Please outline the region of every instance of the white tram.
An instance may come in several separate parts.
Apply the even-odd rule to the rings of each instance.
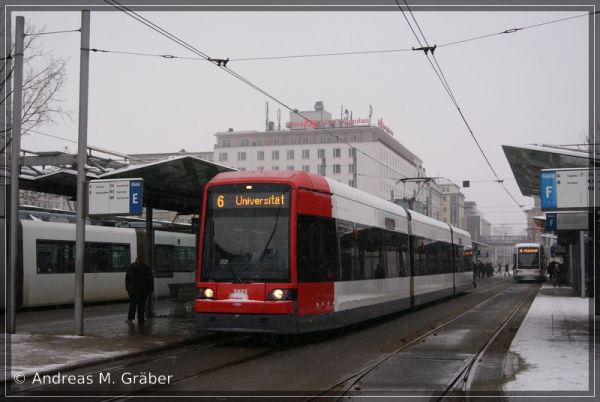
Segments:
[[[74,300],[75,225],[70,223],[40,221],[22,219],[18,249],[18,305],[25,307],[72,304]],[[135,229],[90,225],[86,225],[85,246],[86,269],[84,284],[84,302],[101,302],[123,300],[129,298],[125,289],[125,273],[127,269],[144,247],[145,235],[144,231]],[[169,296],[169,284],[194,284],[196,242],[194,234],[160,231],[154,231],[154,272],[155,296]]]
[[[543,245],[539,243],[519,243],[514,246],[513,261],[513,279],[518,282],[523,280],[532,281],[538,281],[542,282],[546,280],[546,258]]]

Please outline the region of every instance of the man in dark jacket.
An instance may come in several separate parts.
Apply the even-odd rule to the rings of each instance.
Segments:
[[[136,309],[137,311],[138,324],[143,324],[145,320],[144,319],[146,299],[150,293],[154,290],[154,286],[152,273],[150,267],[145,263],[143,254],[140,254],[134,263],[129,267],[126,274],[125,281],[126,289],[129,295],[129,305],[128,322],[131,323],[135,317]]]

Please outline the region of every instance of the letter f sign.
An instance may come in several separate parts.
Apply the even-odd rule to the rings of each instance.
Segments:
[[[550,198],[550,195],[551,197],[553,187],[551,186],[546,186],[545,192],[545,196],[546,198]]]

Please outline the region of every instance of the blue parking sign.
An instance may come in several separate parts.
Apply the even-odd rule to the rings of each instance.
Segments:
[[[549,209],[557,209],[557,196],[556,175],[556,171],[542,171],[540,175],[540,186],[541,208],[542,210]]]

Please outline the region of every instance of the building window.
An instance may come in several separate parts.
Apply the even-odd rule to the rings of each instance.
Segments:
[[[242,138],[241,141],[241,146],[249,146],[249,139],[247,138]]]
[[[257,154],[257,160],[261,160],[260,161],[264,160],[264,151],[258,151]]]
[[[264,167],[262,166],[258,166],[257,169],[259,171],[263,171],[264,169]]]
[[[341,150],[340,148],[337,148],[333,149],[333,157],[336,158],[340,158],[341,156]]]
[[[279,170],[279,166],[272,166],[272,170]]]
[[[293,171],[294,170],[294,166],[293,165],[289,165],[285,168],[289,171]]]
[[[303,171],[306,172],[310,172],[310,168],[309,165],[303,165],[302,168]]]
[[[310,155],[310,153],[308,149],[304,149],[303,151],[302,149],[302,159],[309,159]]]
[[[239,170],[242,171],[246,171],[246,168],[244,167],[240,167]]]
[[[324,176],[325,174],[325,166],[323,165],[318,165],[317,168],[318,175],[319,174]]]
[[[307,137],[302,137],[302,144],[308,144],[309,142],[309,138]]]
[[[238,161],[242,161],[246,160],[246,152],[238,152]]]
[[[358,136],[357,134],[353,134],[351,137],[351,141],[353,142],[357,142],[358,140]]]
[[[356,148],[349,148],[349,157],[353,157],[356,156]]]
[[[318,149],[318,158],[323,159],[321,158],[325,158],[325,149]]]
[[[348,164],[349,171],[348,169],[348,173],[353,174],[354,172],[354,166],[355,165],[351,164],[349,166]]]
[[[356,187],[353,179],[352,179],[348,181],[348,185],[352,187]]]
[[[229,139],[222,139],[221,142],[222,147],[230,147],[231,145],[231,140]]]
[[[293,160],[294,158],[294,150],[287,150],[287,160]]]
[[[277,150],[273,150],[272,153],[272,160],[279,160],[279,151]]]
[[[341,166],[339,164],[335,164],[334,166],[333,164],[333,173],[336,174],[340,174],[341,172]]]
[[[262,146],[263,144],[263,143],[262,139],[258,139],[256,142],[257,147],[258,146]]]
[[[227,161],[228,159],[228,154],[226,153],[219,153],[219,161]]]

